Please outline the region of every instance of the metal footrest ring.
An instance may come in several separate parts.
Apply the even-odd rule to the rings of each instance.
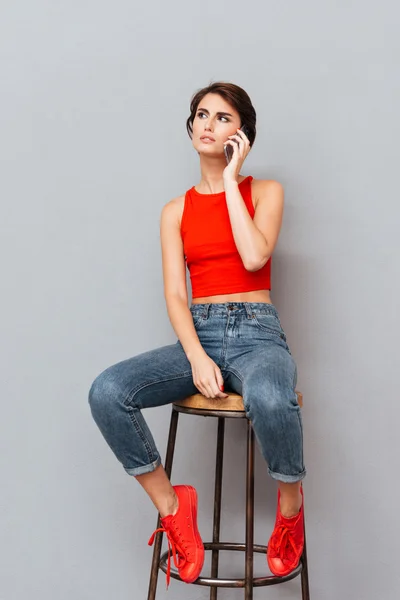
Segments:
[[[293,579],[301,574],[303,566],[302,558],[297,566],[292,572],[285,576],[281,577],[273,575],[262,577],[253,577],[253,587],[257,587],[280,584]],[[200,577],[192,584],[212,587],[241,588],[245,588],[245,578],[235,579],[216,578],[206,577]],[[232,551],[245,551],[246,547],[244,543],[213,542],[205,542],[204,545],[205,550]],[[168,550],[161,556],[159,565],[160,569],[166,574],[167,568]],[[267,550],[267,546],[259,545],[254,544],[253,549],[254,552],[266,554]],[[171,577],[181,581],[179,574],[172,563],[170,573]]]

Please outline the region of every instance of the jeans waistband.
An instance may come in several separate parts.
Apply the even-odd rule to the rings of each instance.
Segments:
[[[254,314],[272,314],[278,317],[278,311],[275,305],[271,303],[253,302],[227,302],[225,303],[211,303],[193,304],[190,306],[190,310],[193,315],[198,315],[202,314],[204,318],[206,318],[211,315],[225,315],[232,314],[239,315],[241,314],[250,317]]]

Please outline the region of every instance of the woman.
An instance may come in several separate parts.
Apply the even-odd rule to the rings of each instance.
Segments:
[[[93,417],[107,442],[127,472],[141,484],[160,513],[162,529],[167,535],[181,579],[189,584],[199,577],[204,561],[204,548],[197,526],[197,492],[191,485],[172,486],[161,464],[160,456],[140,409],[167,404],[199,392],[208,398],[224,398],[229,390],[242,395],[247,416],[251,421],[260,450],[268,465],[268,473],[279,482],[276,523],[268,544],[267,559],[271,573],[280,576],[286,575],[298,565],[304,545],[303,494],[301,481],[305,476],[301,415],[295,391],[297,372],[277,311],[270,298],[271,257],[277,241],[282,221],[284,199],[282,184],[272,180],[258,180],[239,174],[255,138],[256,114],[247,92],[234,84],[218,82],[198,91],[193,97],[186,126],[193,145],[200,157],[201,181],[184,194],[171,200],[162,208],[160,228],[165,299],[170,320],[178,338],[176,343],[145,352],[109,367],[95,379],[88,394]],[[192,289],[192,302],[189,309],[186,282],[186,263],[190,272]],[[224,151],[224,145],[233,147],[233,155],[228,165]],[[248,138],[240,129],[245,124]]]

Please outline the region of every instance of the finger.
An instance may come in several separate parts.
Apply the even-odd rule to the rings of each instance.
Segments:
[[[218,398],[222,392],[220,390],[216,382],[215,381],[212,385],[212,390],[213,398]]]
[[[223,392],[219,391],[215,391],[213,394],[212,398],[218,400],[216,399],[221,399],[227,397],[227,395]]]
[[[206,385],[199,382],[196,386],[200,393],[206,397],[208,397],[208,396],[209,390],[208,392],[207,387]]]
[[[225,398],[229,395],[224,392],[224,388],[222,376],[220,375],[218,379],[218,374],[215,375],[217,375],[217,379],[216,382],[219,388],[217,392],[215,392],[217,398]],[[220,381],[222,381],[222,384],[220,384]]]
[[[237,154],[240,150],[239,145],[239,143],[231,140],[229,140],[225,143],[233,146],[233,150],[232,159],[234,156],[236,160]]]
[[[215,373],[218,386],[223,390],[224,385],[224,381],[220,370],[218,367],[216,370],[215,368]]]
[[[201,394],[207,398],[210,399],[225,398],[229,395],[221,391],[215,392],[212,391],[211,386],[206,386],[198,385],[200,386],[196,386]]]
[[[205,396],[206,394],[204,387],[202,385],[198,384],[197,386],[196,384],[196,388],[197,388],[199,393]]]
[[[215,396],[210,384],[208,384],[205,388],[207,393],[205,394],[206,396],[206,398],[214,398]]]
[[[241,142],[243,142],[245,146],[250,146],[250,143],[248,139],[242,131],[240,131],[240,135],[236,134],[232,135],[234,136],[228,136],[231,137],[239,138]],[[239,141],[238,143],[240,143]]]
[[[245,133],[244,133],[242,129],[238,129],[237,131],[239,136],[240,135],[242,139],[246,142],[246,141],[249,142],[249,140]]]
[[[218,395],[221,398],[225,398],[229,395],[224,392],[224,382],[220,369],[216,369],[215,374],[216,372],[216,378],[220,391]]]
[[[249,145],[250,143],[248,139],[242,131],[239,132],[241,133],[234,134],[230,136],[227,137],[231,138],[235,138],[235,141],[238,140],[238,143],[243,142],[246,146],[246,144]]]
[[[237,144],[235,143],[230,142],[230,140],[227,140],[224,144],[224,148],[226,148],[228,146],[233,146],[231,145],[237,146]],[[234,152],[234,149],[233,150]]]
[[[212,397],[215,398],[219,397],[220,391],[220,384],[219,384],[216,371],[214,371],[214,380],[210,381],[210,387],[212,391]]]
[[[219,395],[219,397],[224,397],[222,398],[228,397],[228,393],[227,395],[224,391],[224,381],[222,375],[220,371],[218,371],[216,372],[218,385],[220,390]]]

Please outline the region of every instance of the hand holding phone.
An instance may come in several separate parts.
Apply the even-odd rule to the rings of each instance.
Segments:
[[[229,144],[224,146],[224,151],[227,163],[228,165],[232,158],[234,150],[233,146]],[[240,129],[248,138],[249,132],[249,128],[245,126],[247,125],[243,125]],[[231,140],[236,142],[238,144],[237,140]]]

